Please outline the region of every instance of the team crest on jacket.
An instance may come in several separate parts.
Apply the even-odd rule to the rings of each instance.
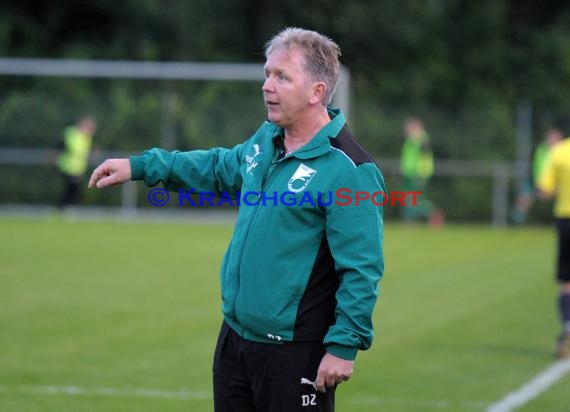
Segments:
[[[295,193],[303,191],[307,187],[309,183],[317,172],[317,171],[301,163],[292,176],[289,180],[288,185],[288,190]]]

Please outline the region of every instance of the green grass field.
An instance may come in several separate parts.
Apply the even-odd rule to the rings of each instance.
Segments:
[[[5,219],[0,219],[0,411],[122,411],[212,411],[211,390],[211,363],[215,340],[220,325],[218,269],[232,230],[231,226],[190,223],[154,223],[74,221],[59,219]],[[513,230],[493,230],[485,227],[451,226],[439,231],[391,224],[386,226],[385,241],[386,272],[374,318],[376,336],[372,349],[359,353],[353,379],[338,389],[337,411],[454,411],[484,411],[486,407],[521,386],[553,363],[553,344],[559,329],[554,299],[558,290],[553,280],[555,237],[551,228],[529,228]],[[570,412],[570,374],[519,411]]]

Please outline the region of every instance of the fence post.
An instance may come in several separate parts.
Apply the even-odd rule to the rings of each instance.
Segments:
[[[332,105],[339,108],[343,111],[346,120],[349,125],[352,124],[351,121],[351,73],[346,67],[341,65],[340,70],[340,74],[335,94],[333,96],[332,101]]]
[[[137,211],[137,186],[136,182],[132,181],[127,181],[121,185],[121,214],[124,216],[131,216],[136,215]]]

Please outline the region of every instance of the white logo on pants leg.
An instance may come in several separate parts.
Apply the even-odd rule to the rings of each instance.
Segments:
[[[315,406],[317,405],[316,398],[316,394],[312,394],[308,395],[301,395],[302,399],[302,405],[303,407],[308,406]]]
[[[312,385],[316,392],[317,389],[316,382],[314,382],[306,378],[301,378],[301,379],[300,383],[303,384]]]

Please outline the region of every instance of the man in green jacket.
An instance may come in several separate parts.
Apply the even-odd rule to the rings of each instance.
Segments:
[[[342,111],[329,107],[339,75],[339,47],[327,37],[312,31],[288,27],[266,44],[265,82],[262,90],[268,118],[250,138],[234,147],[184,152],[169,152],[155,148],[128,159],[109,159],[94,170],[88,186],[101,188],[131,180],[143,180],[149,187],[161,183],[169,190],[178,191],[182,203],[188,193],[211,193],[221,198],[241,201],[235,229],[221,268],[222,308],[224,318],[214,357],[214,402],[216,411],[333,411],[335,387],[352,376],[357,351],[370,348],[373,336],[372,313],[379,292],[378,283],[383,274],[383,208],[377,204],[383,199],[372,195],[386,192],[382,174],[370,156],[349,131]]]

